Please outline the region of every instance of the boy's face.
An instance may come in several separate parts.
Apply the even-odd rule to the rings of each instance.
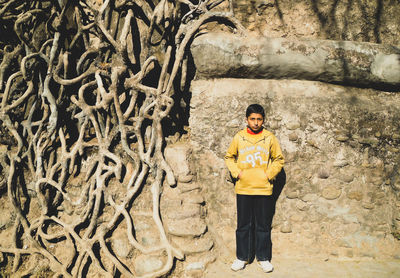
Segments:
[[[246,119],[248,127],[252,130],[252,131],[257,132],[262,128],[262,125],[264,121],[264,119],[262,115],[257,113],[251,113]]]

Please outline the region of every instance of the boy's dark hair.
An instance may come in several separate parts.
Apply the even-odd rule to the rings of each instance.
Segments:
[[[265,117],[265,113],[264,109],[261,105],[257,104],[252,104],[248,106],[246,110],[246,118],[248,118],[252,113],[261,114],[264,119]]]

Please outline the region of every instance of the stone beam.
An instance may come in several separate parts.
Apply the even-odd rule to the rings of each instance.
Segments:
[[[196,70],[196,79],[221,78],[225,77],[236,78],[261,79],[289,79],[312,80],[358,87],[369,87],[383,90],[400,91],[400,48],[393,46],[361,42],[347,41],[312,40],[294,40],[278,38],[254,37],[250,36],[242,37],[237,35],[225,33],[209,33],[197,37],[192,44],[191,49]]]

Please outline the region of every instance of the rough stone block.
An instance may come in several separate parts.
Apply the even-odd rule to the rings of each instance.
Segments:
[[[290,190],[292,191],[287,191],[286,193],[286,197],[289,199],[294,199],[298,198],[299,194],[300,193],[296,190]]]
[[[374,204],[369,202],[363,202],[362,205],[363,208],[370,210],[374,208]]]
[[[192,262],[194,263],[189,263],[185,268],[185,270],[189,271],[196,270],[203,270],[205,269],[205,265],[204,262]]]
[[[297,133],[293,132],[289,134],[289,140],[294,142],[298,140],[299,137],[298,137]]]
[[[168,207],[166,210],[165,214],[164,214],[167,218],[175,220],[182,219],[190,218],[199,217],[201,212],[200,207],[200,205],[196,204],[187,204],[180,206]]]
[[[308,193],[310,194],[305,194],[301,199],[302,201],[307,202],[313,202],[317,200],[318,198],[319,197],[315,194]]]
[[[212,239],[206,234],[205,236],[198,238],[191,239],[180,237],[173,237],[172,240],[184,253],[188,255],[191,254],[202,253],[208,251],[213,247],[214,243]]]
[[[121,238],[117,238],[112,240],[113,250],[118,257],[124,258],[128,257],[129,254],[132,249],[132,247],[126,239]]]
[[[168,232],[172,235],[186,237],[198,237],[205,233],[207,229],[207,226],[203,219],[197,218],[189,218],[191,219],[176,220],[168,221]]]
[[[347,196],[349,199],[358,200],[356,201],[361,201],[363,197],[363,196],[362,192],[358,191],[352,191],[348,193]]]
[[[135,259],[135,270],[138,275],[143,275],[149,273],[151,273],[158,270],[163,266],[163,262],[160,258],[149,255],[141,255]]]
[[[280,231],[283,233],[291,233],[292,231],[292,226],[290,222],[289,221],[285,221],[282,225]]]
[[[190,162],[191,149],[190,145],[181,143],[177,143],[177,144],[167,146],[165,149],[164,153],[166,161],[170,166],[172,169],[174,173],[178,178],[178,181],[180,176],[188,176],[190,173],[190,167],[189,160]]]
[[[322,192],[322,197],[328,200],[334,200],[340,197],[342,191],[334,186],[329,186],[325,188],[324,188]]]
[[[196,183],[178,183],[178,185],[177,186],[181,193],[184,193],[196,190],[200,190],[200,185]]]
[[[178,177],[178,182],[186,183],[190,183],[194,178],[194,175],[181,175],[179,176]]]
[[[202,204],[202,206],[205,202],[205,200],[203,196],[203,195],[197,192],[189,192],[185,194],[184,193],[182,197],[184,205],[185,204]]]
[[[354,176],[349,174],[350,175],[342,174],[344,175],[340,175],[339,179],[343,181],[344,182],[349,183],[353,181],[354,180]]]

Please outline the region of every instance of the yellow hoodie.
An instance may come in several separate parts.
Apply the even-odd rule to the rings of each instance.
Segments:
[[[241,172],[241,178],[236,182],[235,189],[235,193],[243,195],[272,195],[273,185],[270,183],[281,170],[284,164],[284,160],[278,140],[272,133],[264,129],[259,134],[252,134],[248,133],[247,128],[238,132],[234,137],[229,147],[225,156],[225,162],[233,177],[236,179]]]

